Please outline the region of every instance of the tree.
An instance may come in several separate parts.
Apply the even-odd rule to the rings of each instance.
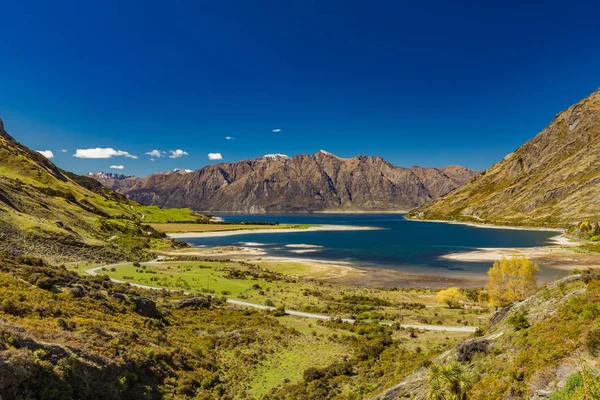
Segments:
[[[460,288],[456,287],[450,287],[452,288],[445,289],[438,292],[435,297],[436,301],[441,304],[446,304],[450,308],[458,308],[462,305],[460,304],[468,299],[461,290]]]
[[[492,267],[488,272],[489,279],[487,285],[489,296],[489,303],[493,306],[505,306],[521,300],[535,292],[537,287],[536,276],[539,269],[537,265],[524,257],[515,257],[508,259],[502,257],[501,260],[495,262]]]
[[[427,374],[427,379],[429,386],[429,390],[427,396],[427,400],[466,400],[468,392],[476,381],[476,377],[470,372],[465,369],[464,366],[457,362],[452,362],[441,366],[435,364],[430,367]]]
[[[589,234],[589,233],[592,228],[589,222],[590,221],[584,221],[579,224],[579,229],[580,235],[584,236]]]

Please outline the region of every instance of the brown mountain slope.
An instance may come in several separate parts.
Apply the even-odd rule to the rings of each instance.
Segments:
[[[417,219],[445,219],[470,220],[482,222],[523,225],[565,225],[584,219],[596,220],[600,218],[600,88],[588,97],[558,114],[548,127],[518,149],[462,187],[437,200],[412,211],[408,216]]]
[[[172,207],[187,207],[204,211],[231,211],[252,213],[339,210],[407,210],[432,200],[458,187],[478,173],[463,167],[454,166],[443,169],[415,167],[409,169],[394,166],[380,157],[359,156],[348,159],[339,158],[323,150],[311,155],[298,155],[291,158],[285,156],[273,155],[255,159],[207,166],[195,172],[178,171],[154,174],[144,178],[106,179],[95,175],[101,182],[134,200],[147,204]]]

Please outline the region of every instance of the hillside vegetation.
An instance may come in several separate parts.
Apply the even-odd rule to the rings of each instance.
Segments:
[[[14,257],[0,252],[0,396],[4,399],[176,399],[298,398],[303,399],[342,398],[365,398],[388,387],[469,335],[463,332],[425,332],[380,324],[381,317],[397,320],[397,313],[406,300],[406,319],[433,318],[456,324],[459,319],[478,320],[478,313],[446,309],[431,302],[429,291],[396,291],[346,287],[305,281],[244,263],[190,260],[168,261],[124,267],[123,274],[132,275],[131,280],[196,292],[193,296],[155,290],[145,290],[111,282],[106,275],[82,276],[31,257]],[[272,312],[238,309],[222,301],[228,290],[234,297],[289,306],[304,304],[305,309],[339,315],[362,315],[362,319],[354,324],[295,317],[276,310]],[[107,269],[106,273],[119,276],[120,266],[114,271]],[[209,276],[210,290],[204,286]]]
[[[596,221],[600,220],[600,127],[600,88],[583,100],[561,112],[554,119],[542,132],[471,181],[437,200],[409,212],[409,218],[424,219],[460,220],[501,224],[550,226],[564,226],[584,220]]]
[[[27,148],[19,143],[6,132],[0,119],[0,251],[6,251],[14,255],[35,255],[58,261],[85,260],[89,261],[112,260],[128,258],[147,258],[145,250],[153,247],[166,248],[176,245],[161,233],[142,223],[146,218],[150,221],[161,221],[170,218],[177,221],[197,220],[199,216],[189,210],[173,210],[147,209],[119,194],[104,187],[92,178],[77,175],[60,169],[42,155]]]
[[[542,289],[532,296],[511,306],[501,309],[490,319],[489,328],[483,332],[481,337],[460,343],[456,348],[436,359],[431,367],[418,369],[404,380],[377,398],[388,400],[408,397],[414,399],[447,399],[455,397],[432,397],[432,376],[445,366],[452,366],[463,371],[463,378],[469,377],[470,383],[467,391],[467,399],[548,399],[557,400],[600,399],[600,366],[598,362],[600,354],[600,283],[598,271],[591,270],[581,274],[572,275]]]

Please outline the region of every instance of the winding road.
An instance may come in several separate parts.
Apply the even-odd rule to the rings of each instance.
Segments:
[[[411,328],[432,331],[460,332],[473,333],[477,330],[477,327],[469,326],[448,326],[419,324],[401,324],[401,328]],[[336,318],[326,315],[304,312],[286,309],[285,314],[308,318],[324,320],[331,320]],[[181,293],[188,295],[192,295],[194,293],[177,290],[138,284],[126,281],[110,278],[111,281],[117,283],[127,283],[135,287],[151,290],[163,290]],[[271,311],[275,310],[275,307],[246,302],[233,299],[227,299],[226,302],[233,305]],[[91,276],[99,275],[97,271],[103,268],[108,269],[131,264],[130,262],[126,262],[94,267],[84,271]],[[342,321],[348,323],[354,323],[355,319],[345,318],[341,318]],[[156,260],[143,263],[145,264],[154,264],[158,263],[158,259]],[[390,326],[394,323],[386,322],[381,322],[381,324]]]

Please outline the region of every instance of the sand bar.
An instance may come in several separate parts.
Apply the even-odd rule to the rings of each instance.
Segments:
[[[213,237],[218,237],[240,235],[248,234],[271,233],[285,233],[304,232],[327,231],[351,231],[374,230],[379,230],[382,228],[363,226],[339,225],[320,225],[306,228],[286,228],[274,229],[270,228],[246,230],[242,229],[237,230],[225,231],[197,232],[169,233],[168,236],[177,239],[194,238]]]
[[[436,223],[441,223],[462,225],[474,227],[478,228],[495,229],[518,230],[540,231],[563,232],[566,230],[559,228],[541,227],[519,226],[512,226],[496,225],[483,223],[469,222],[450,220],[427,220],[417,219],[405,218],[406,220],[415,222]]]

